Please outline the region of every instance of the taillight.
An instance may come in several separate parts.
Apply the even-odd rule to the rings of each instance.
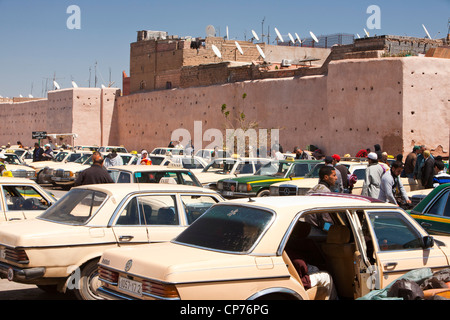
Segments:
[[[23,264],[27,264],[29,263],[29,259],[24,249],[6,248],[5,249],[5,259],[8,260],[18,263]]]
[[[99,278],[100,280],[108,283],[113,285],[117,285],[119,276],[118,272],[113,271],[105,268],[101,266],[98,267],[99,274]]]
[[[175,285],[167,284],[162,283],[153,281],[146,280],[142,280],[142,292],[145,293],[155,296],[168,299],[178,299],[179,295]]]

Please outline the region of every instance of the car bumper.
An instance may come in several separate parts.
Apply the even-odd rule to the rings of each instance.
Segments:
[[[70,178],[56,177],[52,177],[51,179],[53,183],[63,185],[69,185],[74,183],[75,182],[75,178]]]
[[[26,281],[43,278],[46,270],[44,267],[28,268],[21,268],[16,266],[10,265],[6,263],[0,262],[0,278],[6,278],[11,281]]]

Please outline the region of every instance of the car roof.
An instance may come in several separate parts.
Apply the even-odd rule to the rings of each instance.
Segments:
[[[194,186],[175,184],[151,183],[138,183],[126,184],[108,183],[106,184],[101,184],[85,185],[72,188],[73,189],[88,189],[100,191],[104,192],[110,195],[125,195],[134,192],[144,191],[157,192],[191,192],[213,194],[219,195],[215,191],[206,188]]]
[[[122,171],[135,172],[140,171],[138,172],[149,171],[175,171],[173,170],[187,172],[190,170],[179,167],[171,167],[155,165],[120,165],[118,166],[112,166],[107,169],[111,169],[122,170]]]
[[[332,193],[318,193],[310,196],[284,196],[256,197],[232,200],[227,201],[227,203],[236,203],[256,206],[274,210],[281,209],[285,209],[296,213],[303,209],[319,208],[340,207],[344,208],[349,207],[371,206],[374,207],[394,207],[398,208],[397,206],[374,199],[361,196]]]
[[[23,183],[30,184],[35,184],[35,182],[34,181],[27,178],[9,177],[0,177],[0,184],[8,183],[8,184],[12,183],[16,183],[25,184]]]

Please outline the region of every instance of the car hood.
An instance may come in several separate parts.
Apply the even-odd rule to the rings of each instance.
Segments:
[[[233,174],[222,174],[203,172],[197,172],[199,173],[195,173],[196,178],[203,184],[214,182],[216,182],[223,179],[234,178],[236,178],[237,177]]]
[[[128,261],[132,260],[132,267],[128,272],[134,275],[157,280],[174,283],[183,283],[205,281],[217,281],[280,276],[286,276],[287,272],[285,265],[281,260],[277,263],[270,257],[257,257],[249,255],[231,254],[200,249],[169,242],[165,243],[146,245],[131,248],[111,249],[104,252],[100,263],[106,267],[110,267],[123,272]]]
[[[28,247],[69,245],[76,244],[92,244],[94,237],[96,242],[101,242],[101,238],[105,238],[105,233],[103,228],[93,228],[85,226],[73,226],[50,222],[37,219],[17,221],[4,223],[0,223],[0,244],[12,247]]]
[[[9,164],[5,167],[7,167],[7,170],[12,171],[22,170],[29,171],[36,171],[32,168],[24,165],[11,164]]]

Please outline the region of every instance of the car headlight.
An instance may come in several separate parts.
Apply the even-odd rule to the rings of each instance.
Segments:
[[[66,178],[73,177],[74,175],[72,171],[64,171],[64,177]]]
[[[31,178],[35,177],[35,172],[33,171],[27,171],[27,178]]]
[[[251,185],[246,183],[247,184],[238,184],[238,191],[241,192],[250,192],[252,190],[252,186]]]

